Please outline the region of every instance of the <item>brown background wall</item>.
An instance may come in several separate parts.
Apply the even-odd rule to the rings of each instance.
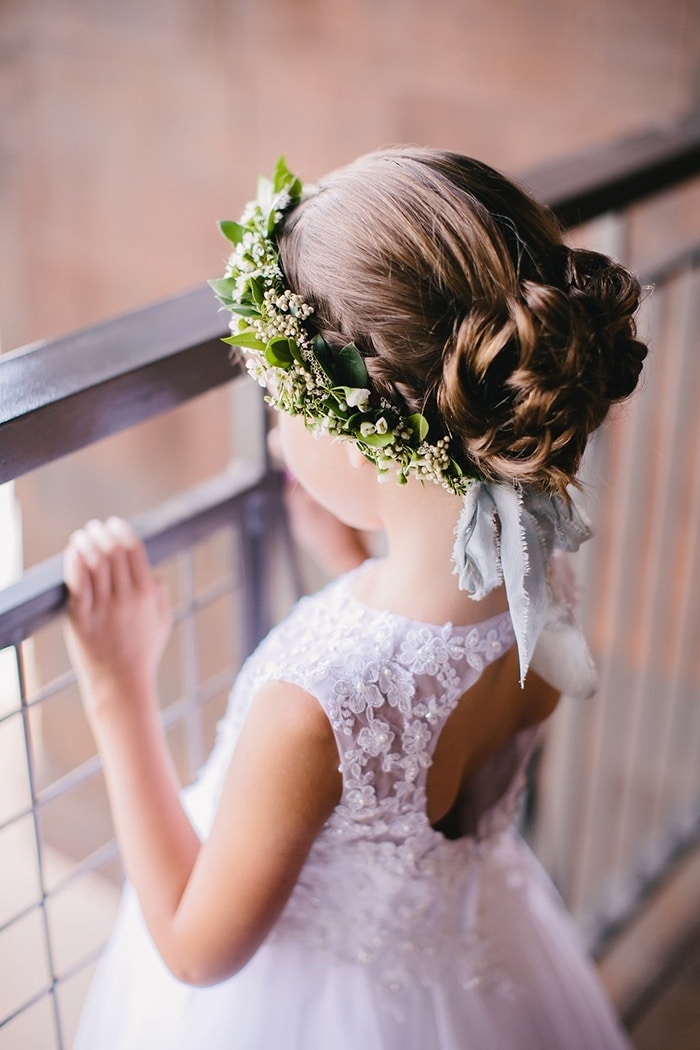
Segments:
[[[700,67],[700,2],[685,0],[430,0],[94,0],[0,0],[0,332],[3,350],[68,331],[187,288],[220,271],[226,252],[214,220],[237,215],[260,171],[269,171],[280,151],[306,179],[382,144],[404,140],[446,146],[475,155],[512,173],[683,115],[697,104]],[[231,446],[227,394],[223,393],[32,475],[17,486],[24,511],[26,564],[60,550],[69,531],[91,514],[132,513],[224,465]]]
[[[238,213],[260,171],[267,171],[280,151],[307,178],[387,142],[412,141],[460,149],[512,172],[686,113],[697,102],[700,67],[700,4],[693,0],[471,0],[281,0],[5,0],[0,3],[0,313],[4,349],[70,330],[188,287],[218,271],[224,253],[213,220]]]

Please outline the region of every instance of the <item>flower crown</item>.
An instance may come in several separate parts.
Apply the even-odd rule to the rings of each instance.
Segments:
[[[433,443],[428,442],[429,423],[421,413],[405,415],[386,397],[373,392],[364,358],[352,341],[338,350],[329,346],[320,335],[311,335],[305,325],[314,309],[286,287],[274,234],[286,213],[314,190],[303,188],[300,180],[288,170],[284,158],[278,160],[272,180],[260,178],[257,198],[247,205],[239,222],[220,221],[221,232],[234,246],[222,278],[209,281],[223,309],[232,312],[231,335],[223,341],[245,353],[247,370],[267,392],[266,401],[275,408],[302,417],[311,432],[354,439],[363,455],[376,465],[381,481],[394,470],[399,483],[405,483],[409,476],[436,482],[457,495],[464,495],[472,481],[450,455],[448,435]]]

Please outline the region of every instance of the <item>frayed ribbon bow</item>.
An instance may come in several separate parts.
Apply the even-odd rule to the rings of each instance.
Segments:
[[[548,570],[551,555],[555,548],[573,552],[592,534],[589,524],[575,501],[577,491],[569,488],[569,500],[560,495],[549,495],[525,486],[501,485],[475,481],[468,489],[456,529],[453,556],[460,587],[478,601],[503,582],[506,591],[519,657],[521,685],[524,681],[538,637],[551,616]]]

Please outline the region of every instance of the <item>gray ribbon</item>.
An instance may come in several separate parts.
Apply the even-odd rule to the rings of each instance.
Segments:
[[[560,495],[549,495],[530,487],[473,482],[466,494],[457,527],[453,555],[460,588],[469,592],[477,601],[503,582],[505,587],[519,655],[521,685],[524,680],[536,642],[549,617],[551,607],[546,573],[553,550],[575,551],[591,534],[590,526],[576,502],[578,494],[572,486],[569,490],[569,500]]]

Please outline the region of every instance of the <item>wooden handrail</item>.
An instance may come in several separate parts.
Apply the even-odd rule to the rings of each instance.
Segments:
[[[146,420],[234,378],[238,374],[221,339],[227,327],[209,288],[205,286],[69,335],[33,345],[0,357],[0,484],[112,434]]]
[[[700,112],[682,121],[605,145],[525,173],[521,180],[530,187],[537,198],[546,202],[558,216],[565,228],[571,228],[605,213],[626,207],[654,194],[668,189],[700,172]]]

